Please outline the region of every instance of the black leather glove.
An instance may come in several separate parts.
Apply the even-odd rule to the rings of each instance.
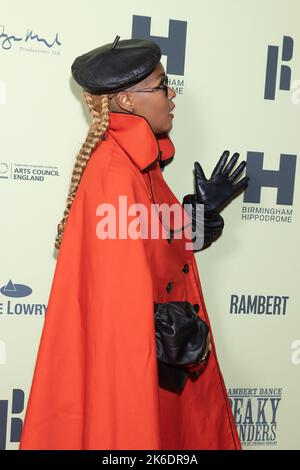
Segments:
[[[208,181],[199,162],[194,162],[196,186],[196,201],[205,205],[206,213],[220,212],[224,207],[230,201],[246,188],[249,180],[248,175],[235,183],[235,182],[244,169],[247,163],[246,161],[242,161],[233,173],[231,175],[230,173],[238,159],[240,153],[234,153],[234,154],[224,169],[229,154],[229,150],[224,151],[212,173],[211,177]]]
[[[199,376],[206,366],[209,358],[211,348],[209,328],[206,322],[199,317],[196,308],[189,301],[172,301],[158,303],[154,302],[154,316],[156,343],[158,374],[158,380],[160,387],[173,392],[180,392],[182,391],[189,376],[194,380]]]
[[[185,209],[187,213],[188,213],[192,220],[192,230],[196,238],[196,242],[192,241],[194,243],[194,247],[193,252],[200,251],[210,246],[222,233],[224,226],[224,220],[221,215],[214,211],[213,212],[207,211],[205,204],[204,207],[204,212],[203,221],[201,221],[201,216],[197,217],[198,212],[197,211],[197,200],[195,194],[189,194],[184,196],[182,205],[185,205]],[[197,248],[197,241],[203,240],[203,245]]]

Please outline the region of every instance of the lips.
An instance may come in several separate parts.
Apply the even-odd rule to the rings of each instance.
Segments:
[[[174,115],[171,111],[175,108],[175,105],[174,105],[170,108],[169,112],[169,116],[170,118],[174,118]]]

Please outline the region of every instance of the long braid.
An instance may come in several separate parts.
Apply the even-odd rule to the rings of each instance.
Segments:
[[[105,140],[106,136],[105,133],[109,125],[109,102],[108,95],[95,95],[88,92],[83,92],[85,100],[92,116],[92,122],[85,141],[82,146],[76,160],[72,174],[71,181],[66,206],[63,217],[57,226],[57,235],[55,241],[55,247],[59,250],[61,245],[62,237],[69,213],[78,188],[83,173],[93,151],[100,140]]]

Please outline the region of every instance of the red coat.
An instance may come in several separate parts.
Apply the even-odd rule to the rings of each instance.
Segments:
[[[100,218],[96,213],[97,206],[104,202],[113,204],[118,209],[119,195],[127,195],[127,204],[142,203],[149,207],[151,203],[179,203],[164,179],[158,158],[164,163],[174,155],[174,146],[168,136],[156,138],[147,120],[141,116],[112,112],[107,140],[99,143],[87,164],[69,215],[57,261],[35,368],[20,445],[20,449],[172,449],[241,449],[225,386],[217,359],[213,337],[211,332],[212,350],[206,370],[193,383],[189,378],[181,395],[161,389],[158,384],[155,335],[153,315],[154,302],[185,300],[200,306],[198,315],[210,325],[205,306],[194,253],[184,248],[184,238],[176,238],[170,243],[164,238],[110,239],[100,240],[96,235],[96,228]]]

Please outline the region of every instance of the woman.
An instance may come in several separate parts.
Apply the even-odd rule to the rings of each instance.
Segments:
[[[84,96],[93,120],[87,137],[76,160],[64,215],[58,227],[56,246],[59,252],[22,432],[20,449],[241,449],[217,357],[193,251],[187,247],[188,236],[177,236],[182,230],[182,221],[151,213],[151,204],[180,204],[162,177],[163,167],[173,159],[175,149],[167,134],[172,127],[175,92],[168,87],[158,45],[151,41],[136,39],[120,41],[118,35],[113,44],[107,44],[77,58],[72,67],[73,77],[84,89]],[[190,302],[211,332],[206,338],[202,373],[188,378],[181,393],[175,393],[159,385],[153,309],[154,303],[165,304],[172,301]],[[215,200],[210,194],[214,181],[207,182],[201,168],[197,167],[197,196],[188,194],[189,202],[206,202],[204,246],[208,246],[223,229],[219,208],[233,195],[233,183],[221,172],[226,158],[222,155],[215,177],[223,179]],[[141,231],[146,230],[146,221],[159,220],[165,237],[137,236],[136,214],[130,210],[137,205],[144,217],[139,218]]]

